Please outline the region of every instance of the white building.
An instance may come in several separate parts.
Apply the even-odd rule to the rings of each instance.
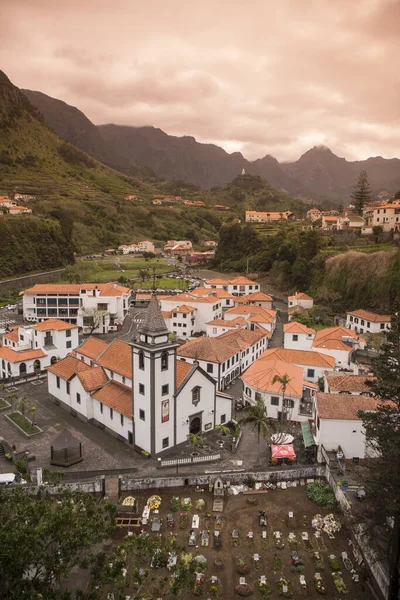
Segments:
[[[267,347],[268,339],[265,331],[251,331],[244,329],[233,329],[218,337],[204,337],[193,340],[179,347],[177,352],[179,359],[193,363],[197,361],[202,368],[216,381],[218,389],[223,390],[258,358]]]
[[[286,221],[294,217],[293,213],[289,211],[279,212],[253,211],[246,211],[245,216],[246,222],[250,223],[254,222],[259,223],[265,223],[282,221]]]
[[[139,252],[148,252],[153,253],[155,252],[155,248],[154,244],[150,241],[149,240],[145,240],[143,241],[139,241],[138,244]]]
[[[366,348],[366,344],[365,340],[357,335],[354,331],[341,327],[330,327],[317,332],[314,340],[312,350],[335,358],[336,363],[336,367],[344,368],[353,370],[354,366],[353,361],[354,350]]]
[[[134,243],[130,243],[132,244],[123,244],[118,247],[118,250],[123,253],[122,254],[126,255],[131,253],[135,253],[139,252],[139,248],[138,244]]]
[[[190,292],[190,295],[197,297],[202,297],[215,298],[220,300],[222,309],[230,308],[235,306],[235,296],[234,296],[226,290],[222,288],[214,288],[198,287]]]
[[[360,375],[337,372],[333,373],[326,372],[324,376],[324,391],[329,394],[344,394],[357,395],[372,396],[374,395],[369,387],[366,383],[366,380],[372,380],[374,375]]]
[[[248,324],[246,319],[242,317],[238,317],[238,318],[230,320],[218,319],[211,321],[206,324],[206,337],[218,337],[224,333],[231,330],[240,329],[248,329]]]
[[[305,350],[295,350],[278,347],[276,348],[267,349],[261,357],[260,360],[274,360],[276,359],[303,368],[305,380],[317,383],[321,377],[322,379],[326,372],[332,372],[335,366],[335,360],[334,358],[318,352]]]
[[[263,399],[267,410],[268,417],[278,420],[284,419],[297,422],[306,421],[312,416],[314,411],[313,398],[318,388],[316,384],[305,380],[302,368],[275,358],[264,355],[249,368],[242,376],[244,388],[243,398],[246,404],[254,405],[259,399]],[[290,377],[284,394],[282,384],[278,381],[274,381],[275,377],[283,378],[286,374]]]
[[[400,205],[395,202],[378,206],[367,206],[364,210],[364,216],[366,220],[366,227],[371,229],[376,226],[380,226],[384,232],[396,231],[400,231]]]
[[[18,377],[33,374],[44,369],[48,366],[65,357],[79,345],[78,332],[78,327],[55,319],[50,319],[45,322],[35,325],[15,327],[9,332],[2,336],[3,345],[0,349],[1,378]]]
[[[370,397],[359,395],[351,395],[329,394],[318,392],[315,399],[315,420],[316,430],[314,436],[316,443],[328,451],[336,450],[341,447],[346,459],[358,458],[363,459],[367,454],[365,430],[358,415],[358,410],[371,411],[376,410],[377,400]]]
[[[244,299],[248,305],[254,306],[258,306],[264,308],[268,310],[273,310],[273,299],[270,295],[260,292],[255,292],[243,297],[243,301]]]
[[[174,332],[181,338],[188,338],[195,333],[206,331],[206,323],[213,320],[222,318],[222,301],[214,296],[203,296],[199,297],[188,293],[184,293],[173,296],[163,296],[158,298],[164,318],[167,319],[166,323],[170,332]],[[196,309],[193,311],[188,312],[188,309]],[[182,312],[179,312],[181,308]]]
[[[308,211],[307,212],[307,218],[311,220],[311,222],[317,221],[318,220],[322,217],[322,213],[319,209],[315,208],[313,208]]]
[[[93,323],[97,325],[91,333],[106,333],[118,330],[122,325],[129,309],[131,293],[131,289],[112,283],[85,284],[37,284],[33,287],[23,292],[23,316],[28,321],[36,321],[40,322],[47,319],[61,319],[82,328],[84,333],[89,333]]]
[[[274,310],[268,310],[258,306],[244,305],[240,305],[226,311],[224,315],[224,320],[235,320],[239,317],[243,317],[248,321],[248,326],[251,330],[260,329],[266,330],[272,335],[276,326],[277,312]]]
[[[207,280],[204,284],[204,288],[219,289],[224,289],[234,296],[246,296],[260,291],[260,284],[249,279],[245,277],[240,276],[232,280],[225,280],[218,278]]]
[[[284,324],[284,348],[288,349],[311,350],[316,333],[317,332],[301,323],[294,321]]]
[[[361,230],[365,225],[365,219],[357,214],[351,213],[347,213],[343,216],[339,216],[337,220],[337,231],[357,230],[361,231]]]
[[[203,370],[195,360],[193,365],[177,360],[176,352],[177,344],[170,340],[157,300],[153,297],[150,302],[146,317],[138,330],[138,336],[132,345],[117,339],[108,345],[92,337],[76,350],[75,356],[69,356],[48,368],[48,379],[49,393],[73,413],[83,418],[100,424],[120,439],[151,455],[156,455],[185,441],[189,433],[205,432],[214,429],[216,425],[228,422],[232,417],[232,397],[218,390],[214,379]]]
[[[380,315],[369,311],[361,310],[356,310],[347,312],[346,319],[346,327],[351,330],[353,330],[357,333],[376,333],[387,332],[391,327],[391,319],[390,315]]]
[[[32,214],[32,210],[27,207],[23,206],[15,205],[16,206],[12,205],[8,210],[10,215],[15,215]]]
[[[314,303],[313,298],[306,294],[301,292],[296,292],[295,294],[288,297],[288,309],[294,309],[300,307],[306,310],[312,309]]]

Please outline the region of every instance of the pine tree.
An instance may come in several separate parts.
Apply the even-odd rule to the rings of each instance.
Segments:
[[[373,458],[367,458],[365,462],[366,470],[365,487],[368,500],[365,513],[376,528],[387,528],[387,524],[391,522],[388,550],[390,582],[388,600],[397,600],[400,588],[399,575],[400,551],[400,365],[400,297],[396,297],[392,302],[391,329],[387,337],[387,342],[382,345],[380,355],[373,361],[372,370],[375,378],[367,383],[380,401],[375,412],[359,412],[367,437],[367,445]]]
[[[371,200],[372,194],[369,180],[367,172],[364,169],[360,174],[358,178],[357,183],[354,187],[351,197],[354,201],[354,204],[358,214],[362,216],[364,206]]]

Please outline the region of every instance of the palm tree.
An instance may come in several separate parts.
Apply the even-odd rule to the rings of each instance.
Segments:
[[[287,421],[287,418],[288,408],[285,404],[285,395],[287,387],[291,379],[287,373],[285,373],[285,374],[281,376],[279,375],[275,375],[272,381],[273,384],[277,382],[281,383],[280,388],[282,391],[282,423]]]
[[[195,433],[189,433],[188,439],[189,443],[193,445],[195,448],[200,447],[204,447],[204,439],[200,430],[199,432]]]
[[[221,436],[225,436],[230,434],[231,432],[230,428],[228,426],[221,424],[218,425],[217,424],[214,430],[219,433],[220,433]]]
[[[248,407],[244,409],[247,416],[240,420],[241,425],[252,424],[252,432],[257,431],[258,441],[258,465],[260,465],[260,441],[261,435],[264,439],[270,432],[270,425],[268,420],[267,409],[263,398],[259,396],[256,400],[256,404]]]

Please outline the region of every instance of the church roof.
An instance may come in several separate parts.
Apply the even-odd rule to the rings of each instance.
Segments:
[[[168,330],[165,323],[158,301],[155,296],[152,296],[149,303],[148,308],[146,312],[145,318],[143,322],[139,328],[139,333],[149,333],[153,334],[162,333],[168,334]]]

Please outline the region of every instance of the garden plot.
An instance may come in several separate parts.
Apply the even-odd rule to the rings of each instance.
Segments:
[[[324,596],[330,600],[349,597],[353,600],[372,600],[372,596],[363,587],[362,582],[356,583],[350,569],[355,562],[348,541],[343,515],[330,509],[323,509],[309,500],[303,487],[285,489],[277,489],[258,496],[256,504],[249,505],[244,495],[224,497],[224,509],[222,513],[213,512],[213,496],[210,492],[199,493],[189,489],[161,492],[150,501],[151,509],[144,510],[152,493],[135,494],[139,515],[145,514],[141,528],[119,527],[113,544],[126,544],[123,553],[119,550],[118,560],[110,553],[110,564],[124,570],[122,580],[124,585],[122,597],[170,600],[177,597],[187,600],[198,597],[228,600],[248,595],[254,598],[303,598],[316,599]],[[118,598],[119,590],[111,587],[105,591],[104,600],[111,591]]]

